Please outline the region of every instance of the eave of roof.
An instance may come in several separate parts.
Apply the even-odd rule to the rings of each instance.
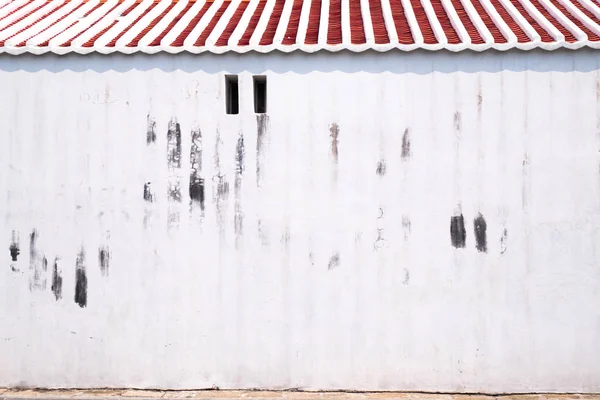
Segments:
[[[0,53],[18,54],[115,53],[196,53],[209,52],[219,54],[227,52],[243,53],[253,51],[264,53],[276,50],[284,52],[301,51],[310,53],[322,50],[334,52],[344,50],[357,52],[372,50],[383,52],[395,49],[409,51],[417,49],[461,51],[467,49],[477,51],[539,48],[549,50],[560,48],[577,49],[583,47],[600,48],[600,6],[592,0],[207,0],[0,0]]]

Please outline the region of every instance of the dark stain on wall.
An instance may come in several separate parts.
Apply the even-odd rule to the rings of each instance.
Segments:
[[[461,113],[458,111],[457,110],[454,114],[453,122],[455,130],[458,131],[461,129],[461,122],[462,124],[461,118],[462,120]]]
[[[180,183],[177,179],[176,181],[170,181],[168,185],[168,198],[173,201],[180,202],[181,202],[182,197],[181,196],[181,188]]]
[[[500,253],[503,254],[506,252],[507,248],[507,238],[508,234],[507,232],[507,228],[504,228],[503,231],[502,235],[500,239],[500,245],[501,249]]]
[[[30,290],[46,290],[46,278],[44,272],[47,271],[47,261],[44,255],[39,253],[37,246],[39,235],[36,229],[33,229],[30,235],[30,260],[29,267],[32,274],[29,284]]]
[[[88,285],[85,266],[85,252],[83,248],[81,248],[77,255],[76,262],[76,280],[74,301],[82,308],[87,307],[87,289]]]
[[[336,163],[338,162],[339,152],[338,147],[339,141],[339,137],[340,129],[338,124],[336,123],[332,123],[329,128],[330,132],[331,142],[331,154],[333,158]]]
[[[408,285],[410,281],[411,276],[410,275],[410,271],[408,269],[404,268],[404,278],[402,284],[404,285]]]
[[[335,252],[330,258],[328,264],[328,270],[334,269],[340,265],[340,256],[338,252]]]
[[[236,238],[242,234],[243,220],[243,215],[241,203],[241,193],[242,177],[245,167],[244,161],[245,155],[244,137],[240,132],[236,145],[235,159],[236,169],[236,173],[234,185],[235,195],[235,203],[234,226]]]
[[[181,168],[181,130],[180,125],[173,117],[169,123],[167,134],[167,156],[168,164],[169,168]]]
[[[225,175],[217,175],[216,178],[217,183],[216,192],[217,197],[219,201],[222,200],[226,199],[227,196],[229,192],[229,184],[226,179]]]
[[[408,159],[411,155],[411,149],[410,132],[409,128],[406,128],[403,135],[402,139],[402,143],[401,158],[404,159]]]
[[[110,262],[111,255],[109,247],[105,245],[102,245],[98,250],[98,258],[101,274],[103,276],[108,276],[109,272]]]
[[[476,247],[479,252],[487,252],[487,239],[486,234],[487,228],[487,224],[482,214],[480,212],[477,217],[474,221],[474,230],[476,242]]]
[[[58,258],[55,258],[53,269],[51,289],[55,297],[56,301],[57,301],[62,298],[62,284],[63,280],[58,265]]]
[[[144,184],[143,197],[146,202],[150,202],[150,203],[154,201],[154,195],[151,188],[151,182],[147,182]]]
[[[464,222],[464,218],[462,214],[451,217],[450,231],[451,237],[451,241],[452,245],[456,248],[464,248],[466,244],[466,231]]]
[[[530,181],[530,159],[527,153],[525,153],[522,163],[522,206],[523,210],[527,213],[529,207]]]
[[[147,125],[146,140],[146,144],[149,145],[155,142],[156,140],[156,123],[154,119],[148,113],[147,118]]]
[[[37,230],[33,229],[30,235],[30,269],[33,269],[35,265],[34,266],[37,256],[37,243],[38,235]]]
[[[225,220],[227,202],[226,202],[229,191],[229,184],[224,173],[222,173],[221,159],[221,155],[222,142],[219,128],[216,132],[213,162],[216,175],[213,176],[213,201],[215,205],[217,223],[219,228],[219,232],[222,236],[225,231],[224,219]]]
[[[170,200],[177,202],[181,202],[181,190],[179,178],[177,172],[181,167],[181,130],[180,125],[173,117],[169,123],[167,134],[167,160],[170,177],[168,183],[167,195]]]
[[[410,237],[411,229],[411,221],[408,215],[403,215],[402,218],[402,225],[404,236],[404,240],[408,240],[409,235]]]
[[[262,159],[262,155],[264,151],[264,146],[268,130],[269,118],[267,114],[261,114],[257,116],[257,132],[256,155],[256,166],[257,186],[260,186],[261,180]]]
[[[192,176],[192,173],[190,176],[189,192],[190,200],[192,204],[198,204],[203,211],[204,209],[204,202],[205,198],[204,185],[204,179],[197,176],[198,175]]]
[[[240,132],[236,145],[235,161],[236,167],[236,175],[241,176],[245,168],[244,159],[245,155],[245,151],[244,140],[243,136]]]
[[[20,255],[19,240],[19,236],[18,232],[13,230],[12,233],[12,239],[9,248],[11,259],[14,262],[18,261],[18,256]]]
[[[204,180],[201,175],[202,173],[202,135],[200,129],[196,128],[191,131],[191,138],[192,140],[190,152],[190,163],[191,169],[189,187],[189,193],[191,205],[198,204],[202,210],[204,210],[204,201],[205,197],[204,186]]]
[[[385,159],[382,158],[378,163],[377,165],[376,172],[379,176],[384,176],[386,173],[387,168]]]

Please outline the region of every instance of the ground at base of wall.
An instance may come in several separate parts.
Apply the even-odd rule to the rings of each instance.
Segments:
[[[207,399],[230,400],[250,399],[255,400],[271,399],[294,400],[339,400],[343,399],[362,400],[380,399],[391,400],[397,399],[408,400],[600,400],[600,394],[505,394],[501,395],[457,394],[414,393],[400,392],[371,392],[367,393],[351,392],[319,392],[287,391],[229,391],[225,390],[173,391],[151,390],[105,389],[78,390],[56,389],[58,390],[34,389],[0,389],[0,400],[21,400],[30,399],[55,400],[72,399],[83,400],[90,399],[97,400],[107,398],[115,400],[122,399],[130,400],[139,399],[147,400],[154,399]]]

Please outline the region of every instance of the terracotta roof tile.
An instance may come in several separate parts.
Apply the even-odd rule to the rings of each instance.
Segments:
[[[600,7],[595,0],[14,0],[0,7],[0,52],[41,54],[46,52],[67,53],[154,52],[167,49],[171,52],[186,51],[197,53],[207,51],[216,53],[279,50],[283,51],[302,50],[310,52],[323,49],[333,51],[344,49],[359,51],[370,49],[385,51],[394,49],[409,50],[420,48],[435,50],[444,48],[455,51],[466,49],[481,51],[490,48],[505,49],[559,48],[600,47]]]

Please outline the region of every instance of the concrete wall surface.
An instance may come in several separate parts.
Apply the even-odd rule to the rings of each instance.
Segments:
[[[441,52],[336,54],[39,56],[0,56],[0,387],[127,387],[168,389],[231,388],[455,391],[460,392],[600,392],[600,52],[581,51],[455,53]],[[239,74],[240,114],[225,115],[225,74]],[[268,109],[264,115],[254,114],[252,75],[267,75]]]

